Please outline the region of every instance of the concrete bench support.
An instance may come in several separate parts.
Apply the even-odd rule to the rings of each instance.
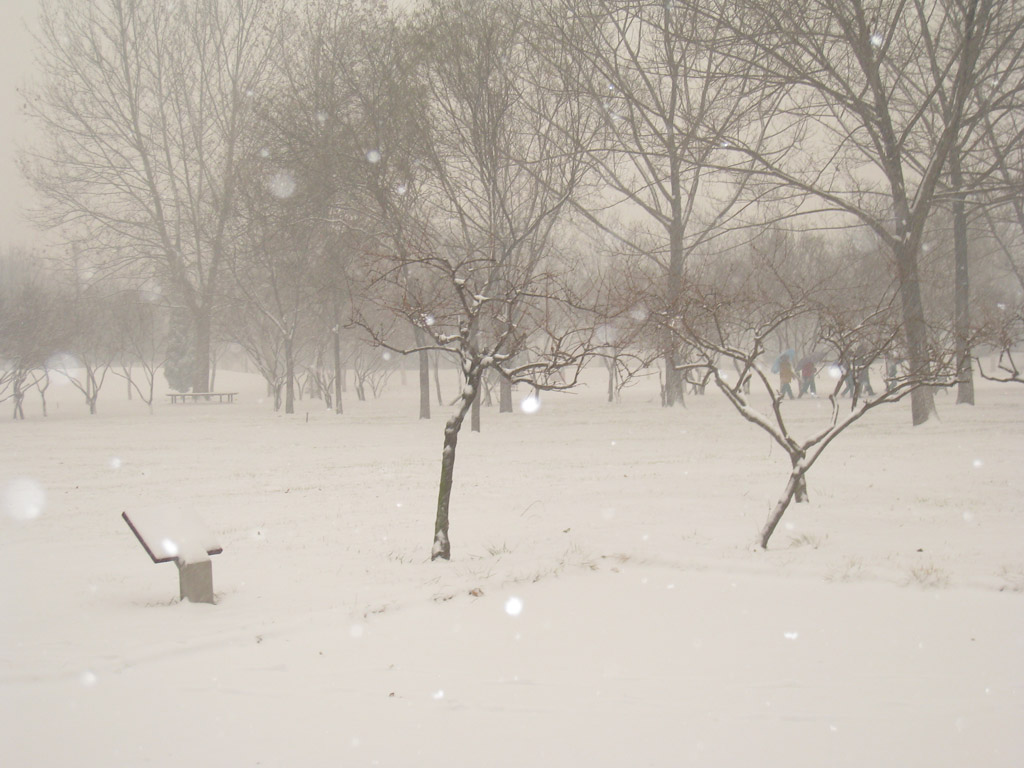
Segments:
[[[183,563],[179,560],[175,561],[179,571],[180,599],[196,603],[214,603],[214,598],[212,574],[212,561],[207,559],[199,562]]]

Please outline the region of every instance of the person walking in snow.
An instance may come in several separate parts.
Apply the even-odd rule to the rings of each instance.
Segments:
[[[790,400],[795,398],[792,389],[791,384],[795,377],[792,362],[788,356],[784,356],[781,360],[779,364],[780,386],[780,396],[788,396]]]
[[[803,364],[800,371],[801,383],[798,397],[801,397],[809,392],[812,397],[817,397],[815,380],[816,372],[816,367],[813,361],[809,358],[804,360]]]

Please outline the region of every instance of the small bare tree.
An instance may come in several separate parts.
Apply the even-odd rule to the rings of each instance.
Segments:
[[[1024,342],[1024,303],[1013,304],[1000,301],[988,307],[979,330],[977,343],[994,350],[998,355],[995,366],[986,371],[980,357],[974,357],[980,374],[984,379],[1001,383],[1024,383],[1024,371],[1020,368],[1019,351]]]
[[[875,408],[901,399],[922,387],[952,383],[951,355],[932,350],[933,365],[927,375],[911,370],[890,376],[886,387],[875,393],[866,387],[867,371],[887,357],[903,356],[902,325],[893,292],[857,291],[851,268],[838,264],[830,279],[782,282],[769,253],[745,263],[734,259],[688,281],[683,313],[669,318],[662,309],[653,315],[692,349],[694,360],[682,368],[689,371],[704,371],[741,417],[763,430],[787,453],[791,467],[785,488],[762,528],[758,544],[765,548],[791,502],[808,502],[806,475],[823,453],[845,430]],[[829,355],[847,374],[838,379],[829,397],[831,409],[828,421],[810,436],[797,436],[788,423],[785,399],[764,362],[771,340],[786,323],[809,320],[818,333],[811,346]],[[758,408],[746,385],[752,381],[754,391],[768,395],[768,409]],[[849,407],[844,407],[839,392],[848,377],[853,386]],[[722,367],[726,361],[734,363],[738,376]]]
[[[21,275],[5,274],[6,280],[0,284],[0,401],[11,400],[13,404],[13,419],[25,419],[23,400],[33,386],[40,388],[45,416],[45,389],[48,384],[47,367],[52,356],[56,355],[67,341],[67,329],[62,321],[61,307],[66,297],[44,284],[38,275],[23,271]]]
[[[170,316],[168,309],[145,291],[125,291],[117,297],[111,309],[111,321],[114,326],[114,342],[119,347],[122,371],[113,370],[114,374],[126,378],[130,394],[133,390],[152,411],[157,373],[163,366],[167,356],[168,331]],[[143,381],[142,385],[131,372],[134,365],[138,365],[142,370]]]

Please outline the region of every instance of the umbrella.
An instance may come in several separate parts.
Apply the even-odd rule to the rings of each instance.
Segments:
[[[807,365],[816,365],[827,357],[827,352],[812,352],[800,360],[796,367],[800,369]]]
[[[783,359],[789,358],[791,363],[792,363],[795,358],[795,350],[791,349],[787,349],[775,359],[771,369],[772,373],[779,373]]]

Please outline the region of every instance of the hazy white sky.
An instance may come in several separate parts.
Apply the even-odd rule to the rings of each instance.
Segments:
[[[26,221],[24,209],[29,202],[29,192],[27,186],[21,179],[16,163],[16,144],[26,138],[27,128],[20,112],[20,100],[17,90],[32,72],[32,40],[26,26],[35,16],[40,0],[0,0],[0,249],[15,244],[30,245],[39,238]]]

